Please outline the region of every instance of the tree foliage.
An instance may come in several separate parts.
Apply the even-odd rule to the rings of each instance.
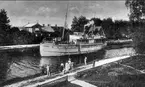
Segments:
[[[102,20],[99,18],[91,18],[91,20],[93,20],[95,25],[97,26],[101,26]]]
[[[141,20],[144,15],[145,17],[145,1],[143,0],[126,0],[125,6],[126,4],[127,8],[131,9],[130,10],[130,12],[129,17],[131,21],[140,21]]]
[[[113,34],[114,34],[113,31],[112,26],[113,28],[113,22],[111,18],[108,18],[103,20],[101,25],[104,30],[105,34],[108,38],[112,38]]]
[[[129,21],[119,20],[117,20],[113,21],[111,17],[110,19],[110,17],[102,20],[99,18],[91,18],[90,20],[83,16],[78,17],[80,18],[74,17],[73,19],[71,27],[72,26],[71,30],[72,28],[72,31],[78,32],[82,32],[85,31],[85,32],[87,35],[90,29],[90,26],[86,26],[85,29],[84,31],[84,26],[84,25],[88,23],[88,21],[94,20],[92,21],[94,21],[94,25],[97,26],[102,26],[103,29],[107,38],[110,39],[116,39],[127,38],[127,33],[128,35],[130,30],[128,29],[129,23]],[[97,28],[95,32],[99,32],[97,30]]]
[[[134,47],[137,53],[145,53],[145,29],[143,28],[145,28],[144,24],[145,26],[144,16],[145,18],[145,1],[143,0],[126,0],[126,7],[130,9],[130,13],[129,16],[131,23],[131,27],[134,32],[133,31],[132,37],[134,45]]]
[[[73,27],[71,29],[73,30],[71,31],[78,32],[83,32],[84,30],[84,25],[88,23],[88,19],[86,17],[82,16],[81,16],[78,18],[75,16],[73,19],[71,27]]]
[[[115,20],[114,23],[113,31],[114,35],[113,37],[117,39],[121,37],[121,38],[128,37],[125,35],[129,35],[130,33],[128,26],[129,28],[129,22],[128,21],[120,20]],[[123,33],[122,34],[122,32],[123,32]]]
[[[8,17],[7,16],[7,12],[3,9],[1,9],[0,14],[0,45],[6,45],[10,43],[9,40],[9,36],[7,32],[9,31],[10,27],[9,23],[10,21]]]
[[[14,36],[12,37],[12,44],[14,44],[14,45],[33,44],[36,42],[36,38],[35,35],[27,31],[24,30],[18,31],[16,27],[15,30],[13,30],[14,32],[11,34],[11,36]],[[13,28],[14,29],[14,28]]]
[[[1,9],[0,14],[0,26],[3,31],[8,31],[10,28],[9,22],[10,22],[9,18],[7,16],[7,12],[3,9]]]

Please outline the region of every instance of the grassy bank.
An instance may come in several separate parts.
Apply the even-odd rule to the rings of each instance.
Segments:
[[[76,77],[77,79],[82,80],[91,84],[95,85],[99,87],[145,87],[145,76],[144,72],[143,72],[139,70],[144,70],[145,68],[145,58],[144,58],[145,56],[134,56],[134,57],[119,61],[120,62],[116,62],[109,64],[105,64],[107,65],[100,66],[96,68],[78,73]],[[70,83],[69,83],[64,86],[61,87],[67,87],[69,84],[69,87],[73,87]],[[78,86],[74,86],[76,87],[80,87]]]
[[[145,74],[143,74],[135,69],[123,66],[117,63],[110,63],[112,64],[108,64],[95,68],[94,69],[79,73],[77,76],[77,79],[79,79],[89,83],[95,85],[99,87],[144,87],[145,85]]]
[[[124,60],[119,61],[119,63],[127,66],[130,66],[136,69],[143,71],[145,71],[145,55],[141,55],[139,56],[135,56],[131,58]]]

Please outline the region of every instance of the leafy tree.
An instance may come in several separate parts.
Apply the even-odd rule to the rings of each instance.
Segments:
[[[130,13],[129,16],[131,23],[131,27],[134,32],[132,33],[132,37],[134,45],[134,47],[137,53],[145,53],[145,31],[144,26],[145,28],[144,24],[145,26],[144,16],[145,18],[145,1],[143,0],[126,0],[126,4],[125,2],[126,7],[130,9]]]
[[[20,31],[18,27],[12,27],[11,29],[10,27],[9,33],[12,33]]]
[[[130,10],[130,12],[129,17],[131,21],[141,21],[142,17],[145,16],[145,1],[143,0],[126,0],[125,6],[126,4],[127,8],[131,9]]]
[[[102,20],[99,18],[91,18],[92,21],[93,19],[95,26],[101,26]]]
[[[10,22],[9,18],[7,16],[7,12],[3,9],[1,9],[0,14],[0,26],[3,31],[8,31],[10,28],[9,22]]]
[[[104,30],[105,34],[107,38],[112,38],[114,33],[112,29],[113,23],[112,18],[109,18],[102,20],[102,24],[101,25]]]
[[[113,27],[114,26],[113,28],[114,32],[114,36],[113,37],[117,39],[120,38],[124,38],[125,36],[123,35],[128,35],[129,34],[128,25],[129,27],[129,22],[127,21],[119,20],[115,20]]]
[[[24,30],[13,32],[11,35],[14,37],[12,38],[13,42],[11,42],[15,45],[20,44],[18,45],[27,44],[31,44],[35,43],[35,36],[31,33],[27,31]]]
[[[71,29],[73,30],[71,31],[78,32],[83,32],[84,30],[84,25],[88,23],[89,20],[85,17],[83,16],[81,16],[78,18],[75,16],[73,19],[71,27],[73,27]]]
[[[0,45],[4,45],[9,44],[9,38],[8,31],[10,28],[9,22],[10,22],[9,18],[7,16],[7,12],[3,9],[1,9],[0,14]]]

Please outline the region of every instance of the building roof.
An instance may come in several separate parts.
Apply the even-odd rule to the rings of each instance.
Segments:
[[[50,27],[52,26],[46,26],[41,28],[43,29],[41,30],[48,32],[54,32],[53,28]]]
[[[26,27],[32,27],[36,25],[38,25],[42,26],[38,23],[29,23],[23,26]]]

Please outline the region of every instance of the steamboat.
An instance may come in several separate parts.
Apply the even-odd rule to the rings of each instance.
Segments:
[[[64,31],[66,28],[67,23],[66,21],[67,17],[67,13],[66,11],[65,23],[64,30],[63,28],[62,36],[61,40],[56,39],[52,41],[44,41],[41,43],[40,44],[40,55],[43,56],[57,56],[74,55],[84,54],[88,53],[95,52],[102,49],[106,46],[106,42],[105,39],[106,39],[103,29],[99,26],[95,26],[94,22],[93,20],[89,21],[89,23],[85,25],[84,26],[84,32],[80,33],[81,32],[74,32],[74,33],[69,35],[69,39],[66,41],[63,40],[64,36]],[[86,28],[88,30],[89,30],[86,34],[85,32]]]
[[[60,56],[69,55],[84,54],[88,53],[95,52],[102,49],[106,46],[106,42],[105,40],[106,38],[104,34],[102,33],[103,35],[97,33],[96,35],[90,34],[92,35],[87,35],[81,34],[77,32],[76,34],[76,31],[73,35],[69,35],[69,40],[64,42],[62,41],[54,40],[56,41],[45,41],[41,43],[40,44],[40,52],[41,56]],[[102,30],[102,29],[100,26],[99,28],[94,26],[95,25],[89,25],[91,26],[95,29],[92,30],[98,29],[96,30]]]

